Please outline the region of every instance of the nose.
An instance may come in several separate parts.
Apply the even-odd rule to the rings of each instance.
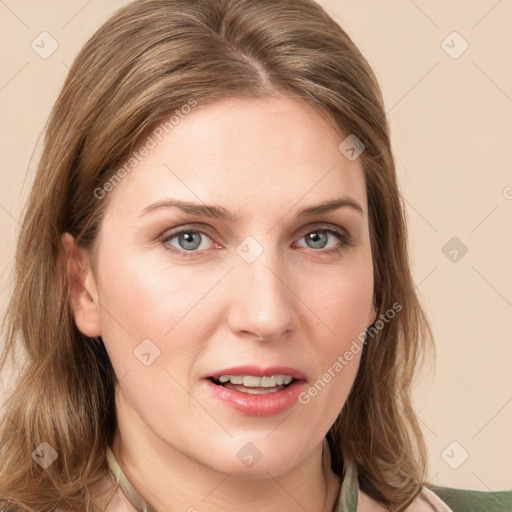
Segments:
[[[229,277],[229,285],[226,291],[229,295],[229,304],[228,323],[233,333],[240,337],[250,338],[258,340],[278,340],[289,334],[295,327],[296,318],[295,305],[296,298],[288,282],[287,274],[277,255],[264,251],[254,262],[248,263],[239,258]]]

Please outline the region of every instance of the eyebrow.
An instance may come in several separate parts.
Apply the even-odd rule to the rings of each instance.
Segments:
[[[234,223],[240,219],[240,216],[218,205],[209,205],[186,201],[171,199],[166,199],[149,205],[140,212],[139,217],[141,217],[156,210],[162,209],[177,208],[185,213],[200,216],[217,219],[222,221]],[[332,211],[344,207],[348,207],[364,215],[364,211],[357,201],[349,197],[343,197],[341,198],[327,201],[304,209],[299,212],[298,218],[303,218]]]

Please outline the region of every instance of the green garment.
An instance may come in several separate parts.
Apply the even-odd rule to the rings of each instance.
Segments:
[[[491,492],[480,491],[460,489],[437,486],[428,486],[437,495],[455,512],[512,512],[512,490]]]

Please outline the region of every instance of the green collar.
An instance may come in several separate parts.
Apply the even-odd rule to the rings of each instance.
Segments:
[[[357,470],[355,463],[351,460],[345,460],[344,471],[345,469],[345,475],[338,502],[332,512],[357,512],[358,498],[358,493]],[[138,493],[133,487],[121,468],[111,448],[107,447],[106,454],[109,467],[122,491],[137,512],[156,512]],[[326,440],[323,445],[329,447]],[[322,454],[325,455],[325,449]]]

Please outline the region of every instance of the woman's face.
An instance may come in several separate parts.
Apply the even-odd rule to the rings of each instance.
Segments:
[[[300,100],[280,97],[269,99],[229,99],[194,109],[166,134],[154,135],[135,168],[117,183],[104,199],[108,204],[97,242],[97,265],[85,282],[96,307],[95,313],[75,305],[75,322],[87,335],[101,335],[119,381],[116,391],[118,421],[137,433],[138,442],[158,454],[178,453],[216,471],[249,477],[279,475],[298,465],[318,446],[343,407],[358,370],[361,353],[353,350],[351,360],[343,357],[360,334],[374,321],[372,265],[365,184],[361,159],[349,160],[338,148],[343,139],[315,110]],[[319,205],[343,199],[355,204],[322,210]],[[288,387],[280,383],[284,380],[274,374],[295,378]],[[188,203],[181,208],[170,203]]]

